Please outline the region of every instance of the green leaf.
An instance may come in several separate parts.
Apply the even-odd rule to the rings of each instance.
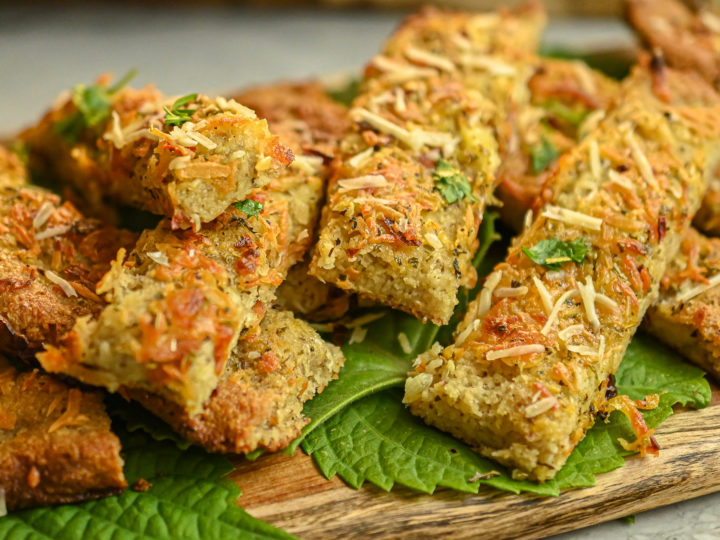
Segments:
[[[288,448],[289,453],[293,453],[305,437],[320,425],[347,406],[363,397],[391,387],[403,385],[412,360],[416,355],[425,350],[433,343],[438,327],[430,323],[424,324],[408,315],[386,310],[384,316],[368,325],[366,338],[363,342],[343,346],[346,361],[337,380],[331,382],[323,392],[305,404],[303,414],[312,420],[303,430],[301,434]],[[407,337],[412,349],[409,354],[403,352],[397,338],[400,332],[404,333]]]
[[[447,161],[440,157],[437,162],[433,175],[433,179],[435,183],[435,188],[443,197],[447,203],[451,204],[467,197],[472,201],[477,201],[472,192],[472,188],[467,178],[462,175],[460,171]]]
[[[607,422],[599,421],[587,434],[571,455],[563,468],[553,480],[542,484],[513,480],[502,467],[476,454],[461,442],[424,424],[421,420],[412,416],[401,404],[401,394],[395,389],[368,396],[341,411],[308,434],[302,444],[304,450],[313,456],[321,471],[329,478],[336,474],[356,489],[367,481],[389,491],[396,483],[431,494],[439,485],[471,493],[477,491],[477,484],[469,479],[480,477],[479,483],[515,493],[525,491],[543,495],[558,495],[561,490],[593,486],[597,475],[624,466],[624,456],[630,454],[617,442],[620,437],[630,441],[635,438],[627,418],[618,411],[612,413]],[[630,346],[617,377],[617,389],[635,399],[654,393],[661,393],[661,401],[657,409],[643,413],[650,428],[658,425],[673,413],[672,406],[678,403],[698,407],[708,406],[710,399],[710,388],[701,370],[685,363],[675,354],[643,335],[638,335]],[[489,474],[497,474],[488,478],[482,477]]]
[[[70,144],[75,143],[86,128],[95,126],[106,120],[110,116],[111,102],[112,95],[128,84],[136,74],[138,70],[131,70],[116,83],[110,89],[98,84],[89,86],[83,85],[77,85],[73,91],[73,101],[78,111],[53,125],[53,131],[62,137]]]
[[[245,200],[233,203],[233,206],[240,211],[244,212],[248,217],[253,217],[258,215],[262,211],[264,207],[262,204],[255,201],[251,199],[245,199]]]
[[[582,263],[590,247],[590,245],[582,238],[571,241],[563,241],[557,238],[551,238],[547,239],[543,239],[530,249],[523,247],[523,252],[535,263],[551,270],[558,270],[567,262]]]
[[[164,122],[166,126],[179,126],[191,120],[191,116],[197,109],[188,109],[183,107],[196,100],[199,94],[195,93],[192,93],[178,98],[173,104],[171,110],[164,106],[165,116]]]
[[[647,395],[662,391],[672,398],[674,403],[699,409],[709,406],[711,399],[711,390],[706,380],[704,371],[681,360],[678,354],[663,346],[647,334],[640,333],[635,336],[628,349],[616,377],[616,387],[621,394],[626,394],[633,399],[642,399]]]
[[[286,539],[294,537],[251,516],[235,504],[241,490],[224,476],[234,467],[225,457],[208,454],[196,447],[182,452],[169,442],[156,442],[141,432],[128,433],[120,429],[126,463],[125,469],[129,484],[142,477],[152,484],[147,492],[126,491],[121,495],[75,505],[66,505],[19,511],[0,519],[0,537],[9,540],[23,540],[44,538],[60,540],[71,540],[82,538],[122,540],[149,539],[224,539],[228,538],[269,539]]]
[[[576,127],[580,126],[585,119],[589,115],[589,110],[583,107],[572,107],[556,99],[551,99],[541,105],[546,110],[552,115]]]
[[[543,171],[559,157],[559,153],[551,141],[545,136],[543,136],[540,144],[537,146],[531,149],[532,173],[536,175]]]
[[[350,78],[345,84],[336,88],[328,90],[328,93],[331,98],[340,103],[345,105],[350,106],[353,100],[354,100],[358,93],[360,85],[360,78]]]
[[[472,263],[480,276],[488,274],[496,264],[502,261],[507,249],[506,244],[498,242],[502,238],[496,230],[496,223],[499,218],[499,213],[486,211],[478,232],[479,247],[473,259]],[[465,314],[469,301],[475,297],[482,286],[482,280],[478,279],[476,284],[470,291],[462,287],[458,293],[458,303],[448,324],[439,328],[436,339],[443,346],[449,345],[452,341],[453,333]]]
[[[122,422],[126,430],[131,433],[141,430],[152,437],[155,441],[172,441],[179,449],[184,450],[190,447],[191,443],[179,435],[166,423],[135,402],[128,402],[117,395],[109,395],[105,401],[108,414],[112,417],[114,421],[118,420]]]
[[[323,474],[329,478],[337,474],[353,487],[359,488],[366,480],[388,491],[397,483],[430,494],[438,485],[476,494],[481,483],[518,493],[524,491],[547,495],[557,494],[555,487],[526,482],[513,481],[502,467],[470,450],[466,445],[447,435],[426,425],[408,412],[402,404],[402,393],[394,388],[368,397],[347,408],[309,434],[303,443],[303,449],[314,457]],[[489,478],[477,479],[484,475]]]

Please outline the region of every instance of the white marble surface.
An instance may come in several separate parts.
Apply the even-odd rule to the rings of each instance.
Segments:
[[[282,10],[268,11],[238,7],[212,9],[127,6],[120,4],[64,7],[47,5],[41,8],[31,1],[21,5],[0,5],[0,132],[7,133],[33,122],[60,91],[80,82],[90,81],[100,73],[110,71],[119,75],[134,67],[141,70],[135,84],[154,82],[167,93],[220,92],[256,83],[288,78],[302,78],[359,68],[377,49],[402,16],[400,12]],[[720,493],[637,515],[635,525],[616,521],[559,536],[562,540],[597,539],[685,539],[708,540],[720,538]],[[551,22],[545,41],[552,46],[601,47],[632,44],[632,36],[620,21],[609,20],[599,21],[566,20]]]

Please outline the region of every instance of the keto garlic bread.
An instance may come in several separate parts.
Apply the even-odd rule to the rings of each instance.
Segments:
[[[106,199],[170,217],[173,229],[192,227],[197,231],[201,225],[218,217],[231,203],[245,199],[253,189],[263,186],[285,169],[293,159],[292,151],[280,144],[277,137],[269,132],[267,122],[258,118],[253,111],[232,100],[193,94],[179,98],[166,96],[151,87],[137,90],[122,87],[122,82],[112,87],[107,77],[101,77],[97,83],[88,87],[80,85],[69,95],[62,96],[40,122],[20,135],[29,150],[31,164],[49,176],[76,187],[93,205],[98,206]]]
[[[531,225],[513,242],[506,260],[494,269],[457,331],[455,343],[444,350],[437,346],[417,359],[406,383],[405,404],[425,421],[464,440],[484,454],[512,468],[514,477],[545,481],[556,474],[606,403],[606,388],[648,307],[655,301],[661,278],[675,255],[706,188],[707,147],[717,143],[720,132],[720,97],[699,75],[668,70],[656,56],[636,68],[620,89],[618,101],[598,127],[568,154],[562,157],[544,192],[544,200]],[[643,450],[652,445],[647,433],[629,447]]]
[[[5,360],[0,357],[0,487],[4,492],[4,501],[9,511],[30,507],[78,502],[116,494],[126,489],[119,439],[110,431],[110,420],[105,411],[101,394],[68,387],[63,383],[37,371],[19,373]]]
[[[694,229],[690,229],[683,239],[679,253],[672,261],[661,282],[659,299],[647,312],[644,322],[644,328],[661,341],[712,374],[716,379],[720,381],[720,286],[720,239],[707,237]]]
[[[135,390],[128,390],[127,395],[167,422],[173,429],[188,440],[213,452],[232,453],[248,453],[260,448],[269,451],[276,451],[288,445],[309,421],[302,413],[303,404],[325,388],[337,375],[345,360],[339,348],[326,342],[306,323],[285,310],[269,309],[259,326],[259,331],[249,338],[240,341],[233,351],[218,387],[197,415],[189,415],[178,406],[163,399],[157,395]]]
[[[328,283],[439,324],[447,323],[455,306],[458,287],[473,285],[477,277],[471,261],[477,246],[476,236],[486,203],[491,199],[501,152],[497,134],[517,103],[529,100],[527,81],[545,16],[541,8],[536,3],[513,12],[505,10],[488,14],[451,13],[428,9],[408,18],[388,41],[382,54],[371,60],[350,111],[354,129],[341,143],[341,155],[334,166],[310,273]]]

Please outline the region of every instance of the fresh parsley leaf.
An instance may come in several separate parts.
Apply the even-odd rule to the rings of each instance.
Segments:
[[[582,263],[590,247],[590,245],[582,238],[571,241],[563,241],[557,238],[551,238],[547,239],[543,239],[530,249],[523,247],[523,252],[535,263],[551,270],[558,270],[567,262]]]
[[[451,204],[467,197],[473,202],[477,200],[472,193],[472,188],[467,178],[460,173],[460,171],[447,161],[441,158],[437,162],[433,175],[433,179],[435,183],[435,188],[443,197],[447,203]]]
[[[237,209],[245,213],[249,217],[253,217],[258,215],[264,208],[263,204],[257,202],[251,199],[245,199],[245,200],[233,203],[233,206]]]
[[[559,157],[559,153],[551,141],[545,136],[543,136],[539,145],[531,149],[532,172],[536,175],[543,171]]]
[[[197,110],[195,109],[182,108],[197,99],[198,95],[197,93],[192,93],[178,98],[173,104],[171,110],[164,106],[164,110],[166,114],[164,121],[166,126],[179,126],[191,120],[191,115]]]
[[[140,478],[148,480],[152,487],[146,492],[137,492],[129,489],[119,496],[78,504],[18,511],[0,519],[0,537],[9,540],[28,540],[38,538],[52,538],[60,540],[72,540],[85,537],[102,540],[178,539],[224,539],[228,538],[269,539],[290,539],[294,537],[249,515],[235,503],[241,490],[225,476],[233,469],[231,462],[223,456],[209,454],[195,447],[181,452],[173,443],[154,441],[142,432],[130,433],[117,429],[122,441],[126,476],[130,485]]]
[[[52,130],[71,144],[75,143],[86,128],[93,127],[106,120],[110,114],[112,96],[129,83],[137,75],[137,70],[131,70],[116,83],[109,88],[96,84],[90,86],[78,85],[74,88],[72,98],[77,111],[54,125]]]
[[[541,106],[552,115],[577,128],[582,123],[589,113],[588,109],[581,107],[572,107],[562,102],[555,99],[550,99]]]

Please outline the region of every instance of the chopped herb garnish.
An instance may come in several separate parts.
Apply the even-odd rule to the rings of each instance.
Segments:
[[[137,70],[132,69],[115,84],[109,88],[96,84],[90,86],[78,85],[74,88],[72,99],[78,111],[55,124],[52,129],[70,144],[75,143],[80,137],[84,129],[98,125],[110,116],[112,96],[129,83],[137,75]]]
[[[165,116],[165,126],[179,126],[191,120],[191,116],[197,109],[188,109],[183,107],[196,100],[198,95],[197,93],[192,93],[179,98],[174,102],[171,110],[164,106]]]
[[[247,199],[233,203],[234,207],[243,212],[250,217],[257,216],[264,208],[262,204],[255,201],[251,199]]]
[[[580,126],[580,125],[589,114],[589,110],[581,106],[579,107],[573,107],[552,98],[541,106],[552,115],[576,127]]]
[[[437,162],[433,176],[435,183],[435,189],[440,192],[444,199],[450,204],[468,197],[474,203],[477,199],[473,196],[471,185],[467,178],[460,173],[460,171],[444,159],[440,158]]]
[[[537,174],[543,171],[553,162],[559,157],[559,153],[551,141],[547,137],[543,135],[540,145],[536,146],[531,150],[532,166],[532,170],[533,174]]]
[[[523,251],[533,262],[550,270],[559,270],[565,262],[569,262],[582,263],[590,247],[590,245],[582,238],[568,242],[555,238],[543,239],[530,249],[523,247]]]

